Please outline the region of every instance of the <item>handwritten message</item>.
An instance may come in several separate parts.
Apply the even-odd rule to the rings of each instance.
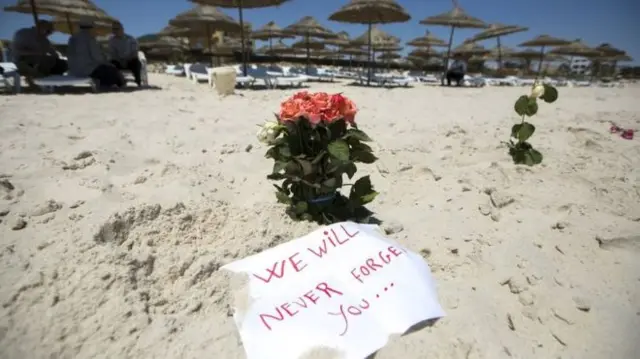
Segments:
[[[362,358],[384,346],[389,335],[402,333],[415,323],[445,315],[436,299],[434,286],[428,266],[421,257],[382,235],[374,226],[344,222],[318,229],[310,234],[266,251],[227,265],[223,269],[249,275],[249,307],[234,315],[248,358],[298,358],[314,348],[325,347],[340,351],[344,358]]]

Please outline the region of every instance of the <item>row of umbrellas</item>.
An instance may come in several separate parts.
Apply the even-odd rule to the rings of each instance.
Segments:
[[[282,5],[286,0],[189,0],[198,6],[180,14],[169,21],[169,25],[159,33],[159,40],[144,44],[158,48],[181,49],[186,41],[180,39],[205,39],[208,50],[212,52],[211,36],[215,31],[222,31],[231,39],[216,49],[241,50],[243,69],[246,75],[246,55],[249,51],[249,38],[269,41],[268,49],[262,49],[267,53],[297,53],[302,49],[306,50],[307,66],[312,53],[324,53],[329,57],[332,53],[324,49],[326,45],[338,47],[338,53],[357,56],[366,54],[369,65],[374,61],[376,52],[383,52],[379,58],[390,59],[401,57],[395,52],[402,50],[399,39],[379,29],[375,25],[409,21],[411,17],[395,0],[352,0],[329,17],[333,21],[367,25],[367,30],[362,36],[351,40],[347,33],[334,33],[320,24],[317,20],[308,16],[283,29],[271,22],[253,33],[250,25],[244,23],[243,9]],[[628,59],[623,51],[604,44],[596,48],[590,48],[579,40],[570,41],[546,35],[542,35],[519,45],[528,49],[518,52],[502,47],[501,38],[508,35],[529,30],[528,28],[514,25],[488,24],[468,14],[453,0],[453,10],[420,20],[422,25],[444,26],[451,27],[448,43],[427,32],[424,36],[411,40],[407,44],[416,48],[408,56],[415,58],[443,57],[443,64],[446,68],[452,53],[477,58],[496,58],[500,69],[504,58],[539,59],[539,73],[546,55],[545,50],[553,47],[549,54],[588,57],[620,61]],[[6,11],[32,13],[35,21],[39,14],[53,15],[56,29],[68,33],[73,31],[73,19],[80,17],[94,18],[98,31],[109,32],[111,23],[115,20],[88,0],[18,0],[16,5],[5,8]],[[459,47],[451,49],[455,30],[460,28],[483,29],[480,33],[467,40]],[[215,7],[238,8],[239,23]],[[279,42],[274,47],[273,39],[302,38],[290,48]],[[488,50],[476,43],[493,38],[498,42],[495,50]],[[447,47],[446,53],[440,55],[433,47]],[[371,75],[371,66],[367,69]]]

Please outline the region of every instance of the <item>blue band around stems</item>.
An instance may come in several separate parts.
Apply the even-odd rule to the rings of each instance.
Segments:
[[[319,204],[331,201],[332,200],[336,198],[337,192],[335,192],[322,196],[316,198],[308,201],[308,203],[313,204]]]

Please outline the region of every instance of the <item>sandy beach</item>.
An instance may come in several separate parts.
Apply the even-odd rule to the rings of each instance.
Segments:
[[[273,163],[263,157],[265,148],[255,139],[256,125],[271,119],[280,102],[297,90],[239,91],[237,95],[221,98],[212,89],[180,78],[152,74],[149,81],[162,89],[126,93],[0,96],[0,358],[245,358],[233,318],[228,281],[220,266],[310,232],[316,225],[292,222],[276,202],[271,182],[265,178]],[[559,88],[561,98],[553,104],[542,104],[532,122],[538,127],[530,142],[546,156],[538,167],[514,166],[501,141],[507,141],[511,126],[519,120],[512,107],[515,100],[529,90],[521,87],[467,88],[416,87],[392,89],[350,87],[343,84],[311,83],[309,91],[343,92],[360,106],[356,121],[375,141],[373,145],[380,160],[375,165],[361,165],[359,173],[369,174],[380,195],[370,207],[393,238],[425,257],[432,269],[447,316],[431,327],[393,340],[375,355],[376,359],[421,358],[635,358],[640,348],[640,137],[630,141],[609,133],[610,121],[624,128],[640,129],[640,85],[628,85],[624,88]]]

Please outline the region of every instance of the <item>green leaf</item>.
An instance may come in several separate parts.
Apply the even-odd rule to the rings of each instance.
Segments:
[[[350,162],[344,166],[344,170],[347,175],[349,179],[353,178],[357,170],[357,169],[356,165],[352,162]]]
[[[530,117],[536,114],[538,110],[538,106],[537,102],[535,98],[529,98],[528,100],[527,107],[525,113],[526,115]]]
[[[267,174],[267,179],[272,180],[281,180],[286,178],[286,175],[278,173],[272,173],[268,175]]]
[[[373,189],[370,179],[370,176],[363,176],[356,181],[351,188],[350,199],[353,195],[355,198],[360,198],[371,193]]]
[[[274,174],[279,173],[285,169],[287,165],[287,162],[283,161],[276,161],[274,164],[272,172]]]
[[[345,138],[354,138],[360,141],[367,142],[369,142],[373,140],[364,132],[360,130],[352,128],[352,129],[347,130],[347,132],[345,136]]]
[[[297,214],[302,214],[308,211],[308,206],[307,202],[301,201],[299,202],[297,202],[294,208],[294,212]]]
[[[359,162],[369,164],[374,163],[377,159],[377,157],[370,152],[366,151],[362,151],[358,150],[360,151],[354,151],[351,156],[353,161],[355,162]]]
[[[363,205],[371,202],[376,198],[379,193],[374,191],[372,191],[372,192],[368,194],[361,197],[360,198],[361,202]]]
[[[332,189],[338,188],[337,187],[338,182],[336,178],[329,178],[322,183],[322,186]]]
[[[291,198],[288,197],[284,192],[276,191],[276,197],[278,202],[280,203],[287,204],[291,204],[292,202]]]
[[[527,122],[525,122],[521,124],[517,124],[512,127],[511,136],[519,140],[520,141],[525,141],[531,137],[535,131],[535,126]]]
[[[330,155],[335,158],[341,161],[349,161],[349,146],[345,141],[341,140],[337,140],[330,143],[327,148]]]
[[[534,149],[530,149],[529,152],[528,152],[532,162],[534,165],[542,163],[543,159],[543,155],[538,151]]]
[[[286,158],[287,158],[291,157],[291,153],[290,148],[286,145],[283,144],[283,145],[278,146],[278,153],[282,156]]]
[[[327,127],[326,127],[329,131],[330,136],[328,137],[332,140],[335,140],[340,138],[345,135],[344,134],[347,128],[346,121],[342,119],[339,119],[327,125]]]
[[[552,103],[556,101],[558,97],[558,92],[556,88],[552,86],[544,84],[544,93],[542,97],[541,95],[541,99],[548,103]]]
[[[313,173],[314,171],[313,164],[312,166],[311,162],[305,160],[295,159],[295,160],[301,168],[303,176],[307,176]]]
[[[349,143],[351,146],[353,151],[358,151],[373,152],[373,149],[368,145],[357,140],[351,140],[353,141],[349,141]]]
[[[519,97],[517,101],[515,102],[514,109],[516,113],[520,116],[526,115],[529,102],[529,97],[525,95],[524,95],[520,97]]]

